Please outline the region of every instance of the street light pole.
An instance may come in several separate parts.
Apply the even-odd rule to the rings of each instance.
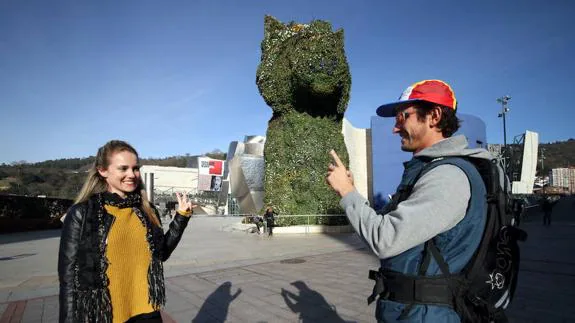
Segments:
[[[504,149],[506,146],[506,113],[509,112],[509,108],[507,107],[508,101],[512,98],[508,95],[502,97],[497,99],[497,102],[501,104],[502,108],[501,113],[498,114],[498,117],[503,118],[504,142]]]
[[[544,164],[544,159],[546,158],[544,154],[545,153],[545,149],[544,148],[540,148],[540,155],[541,167],[541,171],[543,174]]]
[[[506,113],[509,112],[509,108],[507,106],[508,103],[511,98],[509,95],[506,95],[502,97],[497,99],[497,102],[501,104],[502,108],[501,113],[498,114],[498,117],[503,118],[503,128],[504,136],[503,155],[503,159],[504,169],[507,174],[507,161],[506,159],[507,155],[506,134]]]

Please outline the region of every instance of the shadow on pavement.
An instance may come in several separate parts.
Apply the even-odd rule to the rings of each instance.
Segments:
[[[24,254],[20,254],[13,256],[4,257],[0,257],[0,261],[6,261],[18,259],[24,258],[36,255],[38,253],[26,253]]]
[[[351,247],[355,249],[364,249],[368,247],[367,245],[360,237],[355,231],[347,233],[310,233],[313,234],[319,234],[344,243]]]
[[[309,322],[328,322],[343,323],[347,322],[339,316],[334,305],[329,304],[321,294],[316,291],[309,288],[305,282],[299,281],[295,281],[290,284],[294,286],[299,290],[299,295],[295,295],[295,294],[282,288],[281,294],[289,308],[295,313],[299,313],[299,320],[304,323]]]
[[[49,230],[33,231],[13,233],[4,234],[0,234],[0,244],[5,244],[21,242],[59,237],[60,237],[61,233],[61,229],[56,229],[54,230]]]
[[[192,319],[191,323],[210,322],[225,322],[227,318],[229,306],[239,295],[242,291],[240,287],[233,296],[231,293],[232,282],[227,281],[219,286],[213,293],[208,296],[194,319]]]

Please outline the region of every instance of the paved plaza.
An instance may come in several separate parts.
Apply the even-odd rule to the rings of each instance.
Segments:
[[[374,322],[375,305],[367,306],[366,298],[372,288],[372,283],[367,278],[367,270],[377,268],[378,262],[355,234],[342,234],[276,235],[271,238],[226,229],[239,219],[227,218],[193,218],[181,244],[166,265],[167,304],[163,312],[164,320],[170,322]],[[523,227],[529,232],[529,240],[523,245],[521,271],[515,300],[508,312],[512,322],[575,322],[575,222],[571,205],[558,215],[550,227],[542,227],[539,213],[532,210]],[[57,322],[58,308],[56,266],[59,232],[44,231],[0,236],[0,322]]]

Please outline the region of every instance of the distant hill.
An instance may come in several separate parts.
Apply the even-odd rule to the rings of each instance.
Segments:
[[[558,168],[575,167],[575,139],[570,139],[566,141],[559,141],[551,143],[541,143],[538,148],[537,165],[536,176],[548,176],[551,170],[551,169]],[[510,173],[513,177],[512,180],[519,180],[520,175],[523,149],[522,145],[514,144],[508,144],[508,150]]]
[[[76,158],[51,160],[35,163],[30,163],[20,162],[9,165],[4,164],[0,165],[0,194],[9,194],[28,195],[32,196],[43,195],[60,198],[73,199],[81,188],[86,177],[86,173],[94,162],[95,158],[94,156],[83,158]],[[154,165],[165,166],[186,167],[191,159],[198,157],[187,154],[184,156],[175,156],[163,158],[149,158],[141,159],[141,165]],[[218,150],[201,155],[217,159],[226,160],[226,154]]]
[[[546,175],[549,173],[552,168],[569,167],[575,167],[575,139],[568,139],[570,140],[559,142],[543,144],[540,144],[539,149],[539,159],[543,153],[544,157],[543,162],[543,169],[537,174]],[[538,165],[538,168],[541,167],[541,161]]]
[[[45,195],[49,197],[55,197],[73,199],[80,189],[86,176],[86,172],[94,161],[95,157],[91,156],[84,158],[76,158],[51,160],[35,163],[20,162],[9,165],[4,164],[0,165],[0,194],[39,195]],[[537,175],[547,175],[552,168],[575,166],[575,139],[551,143],[539,144],[540,156],[542,151],[544,157],[542,170],[540,160],[538,164]],[[189,164],[189,161],[197,156],[184,155],[161,158],[149,158],[141,160],[142,165],[151,165],[185,167]],[[212,158],[226,160],[226,154],[217,150],[203,155]]]

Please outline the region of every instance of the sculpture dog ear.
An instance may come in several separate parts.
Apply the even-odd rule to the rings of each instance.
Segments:
[[[327,33],[331,34],[332,32],[332,25],[328,21],[320,20],[313,20],[311,23],[311,28],[315,30],[318,33]]]
[[[288,27],[272,16],[266,15],[264,21],[264,38],[261,44],[261,50],[262,52],[261,61],[256,74],[256,83],[261,94],[267,105],[271,107],[275,116],[291,109],[290,103],[292,96],[290,85],[290,81],[291,73],[289,64],[289,60],[278,58],[278,55],[282,52],[278,49],[284,48],[284,40],[290,36]]]
[[[344,31],[343,29],[339,29],[334,33],[336,38],[337,39],[339,40],[339,43],[344,44]]]
[[[273,37],[278,34],[283,30],[287,28],[285,25],[278,20],[273,17],[269,15],[266,15],[264,19],[264,39],[268,39]]]

